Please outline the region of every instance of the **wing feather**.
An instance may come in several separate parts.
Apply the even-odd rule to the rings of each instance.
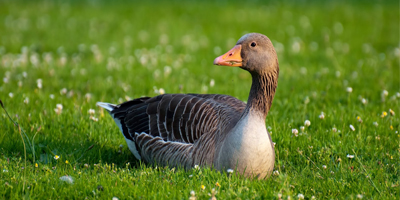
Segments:
[[[201,140],[201,146],[208,145],[212,145],[218,131],[224,131],[225,125],[237,122],[245,106],[243,102],[233,97],[222,95],[184,94],[166,94],[150,98],[146,97],[132,100],[119,105],[110,113],[115,117],[120,120],[123,125],[123,129],[127,131],[135,143],[142,158],[149,162],[173,162],[183,158],[182,156],[196,153],[192,145]],[[186,163],[187,165],[198,164],[193,160]],[[205,155],[200,160],[208,159],[209,155]],[[208,134],[211,136],[201,137]]]

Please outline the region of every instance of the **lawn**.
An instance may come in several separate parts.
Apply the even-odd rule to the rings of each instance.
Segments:
[[[399,1],[250,1],[246,3],[242,1],[110,1],[35,1],[1,0],[0,8],[0,98],[11,118],[19,124],[21,129],[10,120],[4,110],[0,110],[0,199],[110,199],[114,197],[121,199],[189,199],[193,190],[197,199],[209,199],[213,189],[217,199],[356,199],[394,199],[400,197],[400,92]],[[265,122],[275,143],[276,161],[273,175],[265,180],[246,179],[237,175],[202,167],[190,170],[147,165],[136,160],[127,147],[124,138],[107,112],[95,106],[98,101],[117,103],[143,96],[154,96],[160,93],[209,93],[228,94],[246,102],[252,78],[245,70],[212,65],[214,58],[229,50],[243,34],[257,31],[268,36],[272,41],[278,54],[280,69],[279,83],[273,104]]]

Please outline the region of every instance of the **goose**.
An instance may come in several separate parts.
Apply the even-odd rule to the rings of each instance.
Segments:
[[[218,57],[214,61],[214,65],[239,67],[249,72],[253,78],[247,104],[232,96],[217,94],[165,94],[153,97],[144,97],[128,101],[118,105],[108,103],[98,102],[97,105],[107,110],[119,128],[125,138],[129,149],[137,159],[151,164],[189,169],[197,166],[208,166],[220,171],[232,169],[246,177],[256,177],[260,179],[268,177],[273,170],[275,161],[274,145],[266,128],[265,120],[272,103],[277,86],[279,70],[277,54],[269,38],[263,34],[255,33],[250,33],[241,37],[233,48],[223,55]]]

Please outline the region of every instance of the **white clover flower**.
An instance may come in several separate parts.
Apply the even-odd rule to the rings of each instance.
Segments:
[[[153,86],[154,93],[159,94],[159,91],[156,86]]]
[[[349,94],[350,93],[354,90],[350,87],[347,87],[346,90]]]
[[[397,92],[396,95],[399,99],[400,97],[400,92]]]
[[[325,117],[324,112],[321,112],[321,114],[319,116],[320,119],[324,119]]]
[[[68,98],[69,96],[69,98],[73,96],[74,95],[74,91],[72,90],[70,90],[67,95]]]
[[[232,169],[227,169],[227,173],[230,174],[234,172],[234,170]]]
[[[67,57],[64,53],[59,59],[59,63],[61,66],[65,66],[67,62]]]
[[[191,197],[190,195],[189,200],[196,200],[195,191],[192,190],[190,193]]]
[[[347,154],[347,158],[351,158],[350,159],[354,158],[354,155]]]
[[[54,99],[54,94],[50,94],[49,97],[52,99]]]
[[[309,120],[305,120],[304,125],[308,127],[312,124],[311,123]]]
[[[70,184],[73,184],[74,181],[72,177],[67,175],[65,176],[60,177],[60,180]]]
[[[394,116],[395,114],[395,112],[391,109],[389,109],[389,112],[391,116]]]
[[[367,104],[367,100],[364,98],[361,99],[362,104],[365,104],[363,105]]]
[[[333,127],[332,130],[333,132],[337,132],[337,128],[335,127]]]
[[[358,122],[362,123],[363,122],[360,116],[356,116],[358,117],[356,118]]]
[[[63,107],[62,104],[57,104],[55,109],[53,110],[57,113],[56,114],[60,115],[62,111]]]
[[[60,94],[63,95],[65,95],[67,93],[67,89],[65,88],[64,88],[60,90]]]
[[[10,92],[9,95],[10,98],[13,98],[14,94]]]
[[[37,67],[39,65],[40,59],[39,61],[39,56],[35,53],[30,56],[30,61],[33,65]]]
[[[381,101],[384,102],[387,95],[388,97],[388,93],[389,94],[387,90],[383,90],[381,94]]]
[[[298,197],[299,200],[303,200],[304,199],[304,195],[300,193],[299,193],[297,197]]]
[[[194,169],[199,170],[200,169],[199,165],[196,165],[195,164]]]
[[[4,77],[3,80],[4,83],[8,83],[9,81],[10,80],[6,77]]]
[[[90,115],[94,115],[95,114],[95,110],[93,109],[89,109],[88,112]]]
[[[373,125],[377,127],[378,127],[378,123],[377,122],[373,122]]]
[[[349,126],[352,131],[355,131],[355,129],[353,125],[351,125]]]
[[[37,79],[36,83],[37,81],[37,86],[40,90],[42,87],[42,79]]]
[[[363,197],[363,195],[359,194],[358,193],[356,197],[358,198],[356,199],[362,199]]]
[[[24,103],[27,104],[29,103],[29,98],[27,96],[24,100]]]
[[[85,96],[86,100],[89,101],[91,99],[92,95],[90,93],[86,93]]]
[[[304,126],[300,126],[300,130],[303,132],[305,129],[305,127]]]
[[[44,56],[44,60],[47,64],[51,64],[53,60],[52,54],[50,53],[46,53],[42,56]]]
[[[211,79],[210,82],[210,87],[214,87],[215,83],[214,79]]]
[[[159,89],[159,94],[165,94],[165,90],[162,88]]]
[[[98,118],[94,117],[95,116],[91,116],[88,118],[96,122],[98,121]]]
[[[296,129],[292,129],[292,132],[297,138],[298,134],[298,130]]]
[[[327,166],[326,165],[322,165],[323,170],[324,169],[327,169]]]
[[[112,197],[112,200],[120,200],[116,197]]]
[[[278,170],[274,170],[276,171],[273,171],[273,175],[275,176],[279,176],[280,174]]]

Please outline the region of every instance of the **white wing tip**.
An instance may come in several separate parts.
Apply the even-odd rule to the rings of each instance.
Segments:
[[[114,110],[116,106],[116,105],[108,103],[102,102],[97,102],[96,105],[101,107],[105,109],[110,112]]]

